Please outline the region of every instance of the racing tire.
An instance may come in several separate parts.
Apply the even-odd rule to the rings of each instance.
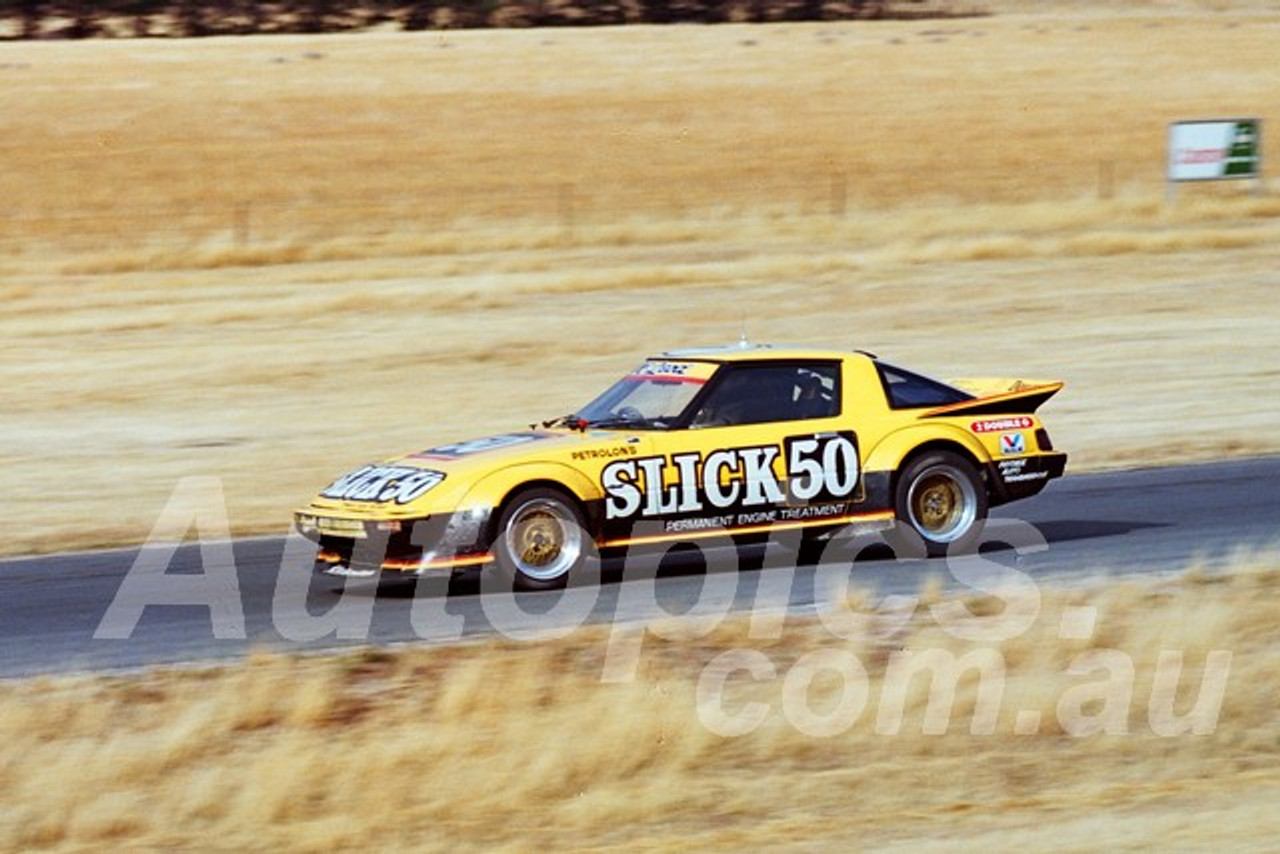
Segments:
[[[492,547],[497,568],[503,577],[509,578],[514,590],[545,590],[565,587],[571,575],[583,568],[592,541],[586,530],[586,521],[576,502],[558,490],[549,488],[529,488],[516,493],[505,504],[499,516]]]
[[[931,557],[974,552],[980,538],[989,507],[989,500],[983,479],[976,466],[965,457],[949,451],[931,451],[916,457],[900,472],[895,493],[895,510],[899,524],[906,526],[923,541],[927,555]]]

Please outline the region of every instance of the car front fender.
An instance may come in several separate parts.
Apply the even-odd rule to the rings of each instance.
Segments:
[[[563,463],[542,461],[522,463],[502,468],[489,473],[474,483],[458,503],[459,509],[484,508],[495,510],[516,490],[527,484],[553,485],[563,489],[585,506],[602,498],[603,494],[599,486],[579,470]]]

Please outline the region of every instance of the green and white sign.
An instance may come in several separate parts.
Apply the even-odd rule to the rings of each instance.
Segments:
[[[1173,181],[1194,181],[1259,178],[1261,174],[1261,119],[1226,119],[1178,122],[1169,125],[1168,162],[1168,180]]]

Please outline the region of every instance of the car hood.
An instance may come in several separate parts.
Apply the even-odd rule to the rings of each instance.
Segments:
[[[583,460],[603,459],[623,448],[632,448],[648,444],[641,434],[610,430],[536,429],[495,435],[426,449],[362,466],[339,477],[317,494],[303,511],[336,515],[351,518],[409,518],[454,509],[472,485],[482,478],[512,466],[541,462],[559,463],[581,467]]]

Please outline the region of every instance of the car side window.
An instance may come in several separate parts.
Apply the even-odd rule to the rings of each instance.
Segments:
[[[701,403],[689,426],[696,427],[743,425],[831,417],[839,414],[838,366],[834,364],[815,363],[800,365],[730,366]]]

